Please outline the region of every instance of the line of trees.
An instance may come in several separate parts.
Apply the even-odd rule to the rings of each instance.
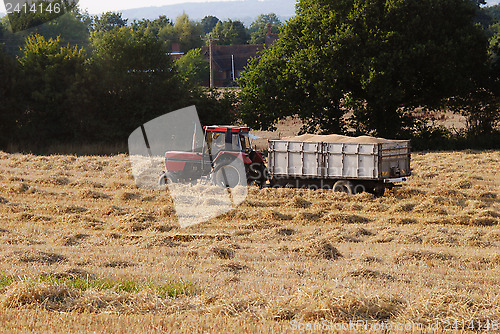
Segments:
[[[190,80],[189,68],[192,64],[176,63],[169,54],[169,46],[165,39],[160,38],[161,29],[155,30],[153,26],[161,21],[174,28],[164,16],[154,21],[129,24],[117,13],[107,13],[99,17],[91,17],[80,13],[76,7],[72,12],[46,24],[15,34],[7,30],[5,24],[0,24],[0,43],[20,44],[19,50],[0,46],[0,149],[5,149],[10,143],[27,150],[41,151],[48,145],[60,143],[114,143],[125,142],[129,134],[138,126],[165,113],[191,105],[196,105],[203,123],[233,123],[235,119],[236,97],[233,93],[225,93],[203,89],[194,80]]]
[[[207,16],[199,21],[191,20],[188,15],[184,13],[172,20],[163,15],[154,20],[144,19],[131,22],[122,17],[122,13],[112,12],[107,12],[100,15],[91,15],[86,12],[81,12],[78,7],[72,6],[69,13],[50,21],[44,15],[37,19],[35,15],[15,14],[16,18],[5,16],[0,19],[0,42],[4,44],[4,49],[7,53],[19,55],[19,50],[23,45],[26,37],[36,33],[48,38],[56,38],[60,36],[62,42],[86,48],[89,46],[89,38],[91,33],[97,31],[110,31],[117,27],[123,27],[128,26],[137,31],[144,31],[154,36],[165,44],[167,50],[171,50],[172,43],[179,43],[183,52],[202,47],[205,42],[199,37],[208,35],[219,36],[219,45],[246,44],[263,44],[270,24],[272,33],[278,34],[283,24],[275,13],[260,15],[249,27],[245,27],[241,21],[233,20],[222,21],[214,16]],[[7,26],[13,29],[12,22],[16,25],[15,33],[8,31]],[[41,3],[47,0],[37,0]]]
[[[256,129],[272,129],[279,119],[297,114],[305,123],[304,131],[332,133],[368,134],[392,138],[414,138],[417,148],[432,148],[441,147],[452,138],[464,140],[466,145],[473,143],[485,147],[500,147],[500,87],[498,21],[479,6],[485,2],[473,0],[299,0],[297,6],[297,15],[283,27],[279,40],[260,57],[254,59],[240,82],[243,121]],[[433,127],[431,122],[417,118],[413,113],[416,108],[432,110],[445,108],[464,115],[469,123],[465,131],[453,133],[442,127]]]
[[[8,31],[6,17],[1,20],[0,28],[0,150],[13,141],[25,148],[41,147],[54,143],[109,143],[124,142],[131,131],[141,124],[167,112],[193,104],[197,105],[202,123],[233,123],[239,119],[256,129],[271,129],[282,118],[298,115],[305,123],[303,131],[374,135],[392,138],[413,138],[416,148],[443,148],[454,140],[463,146],[500,147],[500,57],[500,15],[490,8],[481,8],[481,0],[298,0],[296,16],[283,26],[275,15],[262,15],[247,29],[238,21],[222,21],[210,15],[197,23],[184,14],[173,21],[161,15],[158,19],[129,22],[118,13],[105,13],[99,16],[81,13],[76,6],[67,14],[40,26],[15,34]],[[219,36],[221,44],[262,43],[269,23],[273,33],[280,32],[280,39],[251,62],[239,83],[243,89],[239,95],[204,90],[198,85],[208,74],[208,64],[201,52],[201,35],[212,34]],[[451,110],[466,117],[469,126],[463,131],[453,132],[414,115],[415,108],[426,110]],[[186,55],[175,62],[169,55],[172,42],[178,42]]]

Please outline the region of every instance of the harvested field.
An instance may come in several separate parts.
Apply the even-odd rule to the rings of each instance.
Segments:
[[[377,197],[369,194],[350,196],[325,190],[275,189],[249,188],[248,197],[241,205],[217,218],[186,228],[180,228],[169,192],[140,189],[134,183],[128,156],[42,156],[0,153],[0,323],[0,332],[104,332],[195,333],[292,332],[306,325],[343,323],[360,320],[370,325],[391,324],[423,324],[425,331],[437,321],[442,331],[447,324],[477,332],[500,321],[500,151],[465,152],[417,153],[412,156],[413,176],[402,186]],[[359,332],[371,331],[363,326]]]

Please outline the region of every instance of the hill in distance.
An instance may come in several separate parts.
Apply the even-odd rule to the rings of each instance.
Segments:
[[[122,10],[123,17],[128,18],[130,22],[134,20],[149,19],[155,19],[162,15],[164,15],[173,21],[184,12],[193,20],[200,20],[208,15],[215,16],[221,20],[225,20],[229,19],[236,20],[241,20],[247,27],[261,14],[275,13],[283,22],[295,15],[295,0],[241,0],[239,1],[221,1],[194,3],[186,3],[162,6],[160,7],[145,7],[132,9]]]
[[[172,5],[143,7],[123,10],[118,9],[113,11],[122,13],[124,18],[127,18],[131,22],[135,20],[149,19],[153,20],[157,18],[161,15],[164,15],[173,21],[184,12],[189,15],[190,19],[198,21],[208,15],[216,16],[221,20],[225,20],[229,19],[242,21],[248,27],[259,15],[264,14],[275,13],[283,23],[295,15],[295,8],[296,0],[235,0],[231,1],[218,1],[196,2],[190,2]],[[0,18],[7,14],[0,11]]]

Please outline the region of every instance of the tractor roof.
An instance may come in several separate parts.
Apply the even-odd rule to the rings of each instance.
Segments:
[[[228,128],[232,133],[246,132],[250,132],[252,130],[248,127],[237,126],[221,125],[214,125],[210,126],[206,126],[204,127],[205,131],[220,132],[227,132]]]

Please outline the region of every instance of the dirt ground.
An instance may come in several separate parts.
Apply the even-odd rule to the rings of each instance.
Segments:
[[[227,333],[310,332],[307,328],[325,332],[353,332],[343,327],[358,322],[357,332],[378,332],[383,325],[402,332],[410,326],[417,331],[495,330],[500,320],[500,151],[476,152],[416,153],[412,155],[413,176],[401,187],[387,192],[382,198],[363,193],[353,196],[320,190],[250,188],[248,198],[234,210],[199,225],[183,229],[178,226],[171,199],[167,192],[137,189],[127,155],[106,157],[61,155],[45,156],[0,153],[0,332],[70,332]]]

